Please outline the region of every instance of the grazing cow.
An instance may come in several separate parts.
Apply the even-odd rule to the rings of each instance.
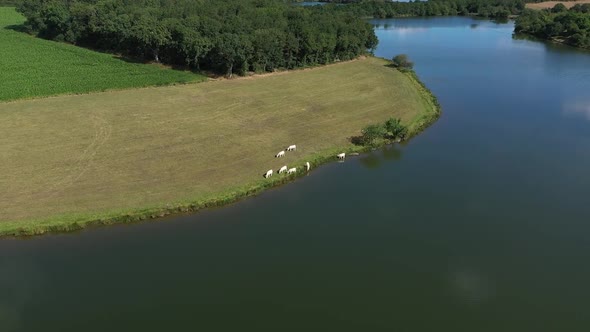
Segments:
[[[338,159],[343,159],[341,160],[345,159],[345,153],[341,153],[337,155]]]
[[[285,150],[289,151],[293,151],[296,150],[296,145],[291,145]]]
[[[285,155],[285,151],[281,151],[275,155],[275,158],[283,157]]]
[[[306,162],[305,167],[306,165],[306,170],[309,171],[311,167],[309,162]]]
[[[264,177],[267,178],[271,177],[273,174],[273,170],[271,170],[273,169],[269,170],[265,173]]]
[[[278,174],[280,174],[287,171],[287,169],[288,169],[286,165],[282,167],[281,167],[278,172]]]
[[[287,174],[291,174],[296,173],[297,169],[295,168],[290,168],[287,172]]]

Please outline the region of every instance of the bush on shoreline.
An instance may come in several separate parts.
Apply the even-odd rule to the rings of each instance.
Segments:
[[[401,124],[401,119],[397,118],[390,118],[382,124],[372,124],[365,127],[361,130],[362,135],[355,141],[356,144],[371,147],[375,147],[383,144],[389,142],[401,141],[406,139],[408,134],[408,128]]]
[[[395,56],[392,59],[392,65],[397,68],[403,70],[412,70],[414,65],[414,63],[408,59],[410,58],[405,54],[400,54]]]

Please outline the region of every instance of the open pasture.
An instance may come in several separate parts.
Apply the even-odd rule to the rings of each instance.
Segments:
[[[282,166],[303,168],[305,161],[328,152],[334,152],[351,146],[349,138],[360,133],[360,129],[367,124],[382,122],[390,117],[399,117],[412,128],[435,111],[423,89],[412,77],[387,66],[388,61],[371,57],[364,59],[317,68],[263,76],[175,86],[116,91],[0,103],[0,175],[0,233],[26,225],[58,224],[75,220],[82,223],[88,220],[181,202],[194,202],[228,193],[237,188],[263,181],[263,173],[274,168],[273,181],[279,176],[276,171]],[[297,150],[286,152],[285,157],[275,159],[275,154],[293,144],[297,144]]]
[[[71,45],[42,39],[14,30],[24,22],[24,18],[11,7],[0,7],[0,101],[62,94],[81,93],[118,89],[200,81],[204,80],[203,76],[191,72],[174,70],[154,65],[128,62],[106,53],[102,53]]]

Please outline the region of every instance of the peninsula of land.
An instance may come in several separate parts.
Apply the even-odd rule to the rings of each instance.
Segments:
[[[370,56],[363,56],[322,66],[228,79],[207,79],[198,73],[174,70],[158,65],[133,62],[72,45],[33,37],[12,28],[0,29],[0,40],[15,46],[7,49],[0,63],[7,77],[0,100],[0,175],[0,235],[34,235],[48,232],[76,230],[89,225],[136,221],[226,204],[306,174],[303,167],[309,161],[312,173],[321,163],[336,160],[337,153],[365,151],[366,147],[353,144],[351,138],[359,135],[365,126],[396,118],[406,127],[408,136],[414,135],[438,118],[439,108],[436,100],[411,71],[401,71],[391,66],[391,61]],[[11,8],[0,8],[0,23],[9,27],[24,19]],[[261,176],[269,169],[277,170],[284,165],[299,169],[294,175],[276,174],[267,180]],[[297,145],[296,150],[279,159],[273,156],[293,143]],[[29,75],[35,79],[28,80],[21,75]]]
[[[436,119],[439,111],[431,95],[413,76],[390,67],[387,60],[369,57],[363,59],[311,69],[250,78],[211,81],[203,83],[62,96],[0,103],[0,153],[3,157],[0,171],[3,175],[0,194],[0,235],[31,234],[76,229],[88,224],[119,222],[153,218],[170,213],[197,210],[204,207],[222,204],[289,180],[286,176],[263,179],[262,172],[285,165],[301,166],[308,160],[314,167],[327,160],[335,160],[335,152],[363,150],[350,142],[350,137],[357,135],[365,125],[384,121],[392,117],[401,118],[413,134]],[[291,144],[297,144],[298,150],[277,161],[273,154]]]

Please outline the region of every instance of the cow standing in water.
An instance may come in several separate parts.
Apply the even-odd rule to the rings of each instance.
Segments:
[[[310,163],[308,162],[307,161],[305,165],[306,167],[306,171],[309,171],[311,167],[310,168]]]
[[[341,153],[337,155],[338,159],[344,160],[345,158],[345,153]]]

